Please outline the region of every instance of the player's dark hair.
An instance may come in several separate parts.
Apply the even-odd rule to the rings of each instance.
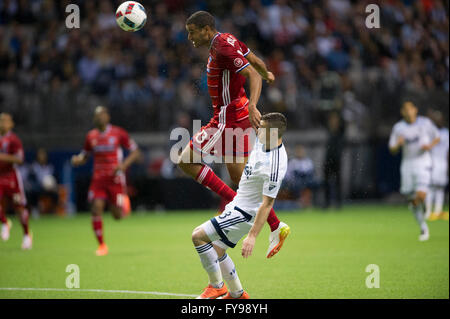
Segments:
[[[213,16],[209,13],[205,11],[198,11],[194,13],[186,20],[186,25],[192,24],[196,26],[198,28],[204,28],[205,26],[209,26],[210,28],[215,29],[215,20]]]
[[[270,128],[277,128],[278,130],[278,137],[281,138],[284,134],[287,128],[287,121],[286,117],[282,114],[277,112],[271,112],[273,113],[269,113],[262,115],[261,120],[262,121],[264,121],[268,123]]]

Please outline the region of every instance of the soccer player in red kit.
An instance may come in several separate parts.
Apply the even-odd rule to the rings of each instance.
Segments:
[[[248,143],[252,126],[256,131],[260,125],[261,115],[256,106],[260,96],[262,85],[262,77],[270,84],[275,80],[274,75],[268,71],[264,62],[248,49],[246,45],[231,34],[218,32],[215,27],[215,18],[206,11],[198,11],[189,17],[186,23],[188,38],[196,48],[205,47],[209,48],[209,56],[207,66],[207,84],[213,107],[214,115],[210,122],[194,135],[189,144],[182,152],[180,159],[179,167],[198,182],[215,192],[229,203],[237,193],[214,174],[210,167],[201,163],[193,163],[194,151],[205,155],[232,156],[232,162],[226,161],[227,169],[233,182],[238,184],[247,161],[251,147]],[[279,220],[272,208],[267,221],[271,229],[269,248],[266,255],[269,259],[278,252],[290,231],[289,226]],[[227,129],[234,129],[243,131],[243,143],[233,142],[231,146],[225,139]],[[249,80],[250,98],[247,98],[244,86],[247,78]]]
[[[22,179],[16,165],[23,164],[24,158],[24,153],[21,141],[12,131],[14,124],[11,114],[7,113],[0,113],[0,203],[2,203],[5,197],[11,198],[15,211],[19,218],[23,228],[24,234],[22,245],[22,249],[32,249],[32,237],[29,228],[29,213],[26,207],[26,199],[23,187]],[[8,240],[10,235],[11,222],[6,218],[6,214],[2,209],[2,205],[0,204],[0,219],[2,225],[1,236],[4,241]]]
[[[98,106],[95,111],[94,122],[96,128],[88,132],[85,141],[84,147],[81,153],[72,157],[72,165],[75,167],[86,163],[90,152],[94,157],[94,171],[88,194],[88,199],[91,204],[92,216],[92,226],[99,244],[96,254],[102,256],[108,254],[108,248],[103,239],[103,231],[102,214],[108,201],[113,217],[117,220],[130,215],[131,207],[126,188],[125,173],[127,169],[139,156],[140,152],[136,143],[132,140],[124,129],[110,124],[110,116],[108,110],[102,106]],[[123,148],[129,150],[130,154],[123,161]]]

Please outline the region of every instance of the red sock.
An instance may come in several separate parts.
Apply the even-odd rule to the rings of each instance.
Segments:
[[[102,221],[102,217],[100,216],[92,216],[92,224],[94,232],[95,235],[99,243],[99,244],[103,244],[103,232]]]
[[[29,214],[28,209],[24,208],[23,208],[20,214],[20,221],[23,228],[24,234],[27,235],[29,234]]]
[[[3,211],[3,209],[1,203],[0,204],[0,220],[2,224],[6,224],[7,222],[6,214]]]
[[[196,177],[196,181],[200,183],[204,186],[207,187],[213,191],[228,202],[232,201],[232,200],[237,193],[227,185],[212,171],[210,167],[204,165]]]
[[[272,208],[268,216],[267,221],[270,227],[271,231],[273,231],[277,229],[279,225],[280,221],[276,215],[274,210]]]

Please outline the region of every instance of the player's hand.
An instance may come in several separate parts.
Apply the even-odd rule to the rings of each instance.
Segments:
[[[242,256],[245,258],[249,258],[247,257],[251,256],[255,243],[255,237],[248,236],[244,239],[242,247]]]
[[[266,79],[265,79],[267,83],[271,84],[272,83],[275,81],[275,77],[273,73],[269,71],[267,74],[268,74]]]
[[[432,146],[428,144],[424,144],[426,145],[422,145],[421,150],[424,151],[430,151],[432,148]]]
[[[122,162],[121,164],[117,165],[115,169],[114,170],[114,175],[115,175],[120,172],[125,172],[126,169],[124,165],[123,164]]]
[[[256,109],[256,105],[251,106],[250,104],[248,108],[249,112],[249,120],[253,128],[256,130],[260,127],[261,114],[257,108]]]
[[[71,159],[71,162],[72,166],[76,167],[82,164],[83,160],[81,156],[79,155],[73,155]]]
[[[405,138],[402,136],[401,136],[397,139],[397,143],[398,147],[399,147],[403,146],[405,142]]]

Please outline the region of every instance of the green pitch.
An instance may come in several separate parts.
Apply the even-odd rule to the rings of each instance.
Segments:
[[[228,253],[233,259],[244,287],[252,298],[287,298],[292,299],[315,298],[449,298],[449,224],[445,221],[429,222],[431,237],[428,242],[418,242],[418,228],[412,215],[405,207],[381,206],[351,206],[338,211],[278,212],[279,217],[290,225],[292,231],[280,253],[272,259],[265,259],[269,230],[266,226],[257,241],[253,256],[245,261],[240,255],[241,242]],[[199,294],[208,282],[190,238],[192,230],[213,215],[212,211],[186,212],[152,213],[135,213],[128,219],[117,222],[108,214],[104,219],[105,240],[109,247],[109,255],[102,257],[95,256],[94,252],[97,247],[91,227],[89,214],[81,214],[73,218],[44,217],[38,220],[30,220],[34,236],[34,245],[32,251],[20,251],[22,232],[18,220],[14,218],[11,239],[7,242],[0,242],[0,298],[193,298],[172,294],[193,295]],[[80,290],[66,288],[66,266],[75,263],[80,269]],[[380,288],[366,288],[366,277],[371,274],[365,271],[368,264],[379,265]],[[54,288],[62,290],[4,290],[4,288]],[[140,295],[135,291],[149,292]],[[92,292],[86,289],[99,289]],[[156,293],[169,293],[164,296]]]

